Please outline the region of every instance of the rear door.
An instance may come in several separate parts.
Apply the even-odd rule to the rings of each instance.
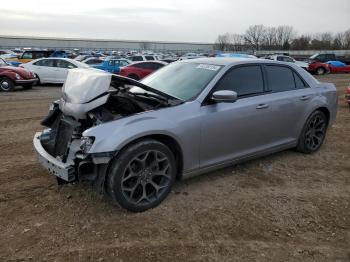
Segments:
[[[68,61],[61,59],[55,59],[56,63],[55,72],[56,70],[55,78],[55,82],[58,83],[64,83],[67,77],[68,71],[70,69],[76,68],[76,66]]]
[[[295,70],[288,66],[268,64],[264,66],[264,71],[266,75],[266,80],[269,94],[267,103],[269,104],[270,112],[273,116],[274,120],[269,127],[269,141],[280,141],[277,143],[290,143],[297,140],[299,135],[299,128],[305,118],[305,114],[307,105],[314,95],[311,89],[307,85],[306,83]]]

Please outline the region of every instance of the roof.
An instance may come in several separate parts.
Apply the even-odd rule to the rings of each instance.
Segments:
[[[210,64],[224,66],[241,63],[242,62],[248,62],[246,61],[260,63],[264,60],[260,59],[250,58],[222,57],[218,58],[214,57],[209,57],[211,58],[198,58],[186,60],[182,60],[181,62],[193,62]]]

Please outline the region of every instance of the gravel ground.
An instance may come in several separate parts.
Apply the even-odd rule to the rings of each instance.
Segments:
[[[60,96],[60,86],[40,86],[28,91],[18,90],[12,93],[0,93],[0,261],[289,261],[350,261],[350,110],[344,100],[344,89],[350,82],[350,75],[329,75],[320,77],[321,81],[335,82],[340,97],[337,122],[329,131],[325,143],[319,152],[312,155],[304,155],[290,150],[186,180],[177,182],[171,194],[159,207],[140,214],[130,213],[99,198],[88,184],[72,184],[58,187],[55,179],[40,167],[32,148],[32,139],[34,132],[43,129],[38,122],[47,114],[49,103]]]

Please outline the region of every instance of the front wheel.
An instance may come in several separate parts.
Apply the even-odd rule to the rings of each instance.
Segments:
[[[9,78],[7,77],[2,77],[4,78],[0,78],[0,90],[5,92],[9,92],[14,90],[15,86],[14,82]]]
[[[328,120],[326,116],[323,112],[317,110],[310,115],[306,122],[304,126],[298,142],[297,149],[300,152],[308,154],[316,152],[320,148],[324,141],[327,129],[328,124]]]
[[[176,175],[176,164],[174,156],[170,149],[159,141],[149,139],[141,141],[130,146],[114,159],[107,177],[107,190],[113,201],[119,203],[122,207],[134,212],[141,212],[154,207],[161,203],[169,193],[175,181]]]

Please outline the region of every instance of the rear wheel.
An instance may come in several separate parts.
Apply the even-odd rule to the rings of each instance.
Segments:
[[[116,158],[112,164],[107,177],[107,190],[113,201],[119,203],[122,207],[134,212],[141,212],[154,207],[161,203],[169,193],[175,181],[176,175],[176,163],[173,154],[167,146],[155,140],[144,140],[130,146],[126,149],[122,151],[121,155]]]
[[[323,112],[317,110],[310,115],[305,124],[301,133],[297,147],[297,150],[303,153],[307,153],[307,154],[315,152],[320,148],[324,141],[327,129],[328,124],[328,120],[326,116]]]
[[[8,77],[4,77],[0,79],[0,87],[1,91],[8,92],[13,91],[15,87],[15,85],[13,81],[9,78]]]
[[[319,75],[324,75],[326,72],[325,68],[321,67],[320,67],[316,69],[316,74]]]

